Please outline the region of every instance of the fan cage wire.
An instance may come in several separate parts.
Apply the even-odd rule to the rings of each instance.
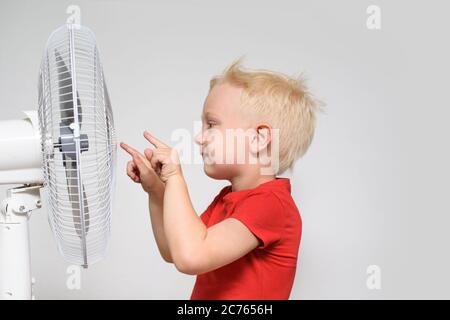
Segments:
[[[111,215],[115,184],[116,142],[112,111],[94,34],[86,27],[67,24],[54,31],[48,40],[41,66],[39,81],[39,111],[44,180],[49,221],[56,240],[58,250],[68,262],[86,267],[102,259],[108,248],[111,226]],[[61,128],[71,127],[76,138],[68,144],[57,140],[61,135]],[[68,152],[59,149],[72,145],[78,152],[75,160],[70,158]],[[88,147],[82,148],[87,139]],[[68,112],[68,116],[61,115]]]

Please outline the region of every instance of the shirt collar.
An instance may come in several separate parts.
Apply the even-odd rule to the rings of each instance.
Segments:
[[[272,180],[261,184],[254,188],[248,189],[244,189],[235,191],[231,191],[233,186],[229,185],[225,188],[225,194],[223,197],[223,201],[228,202],[232,202],[242,198],[252,192],[262,190],[276,188],[281,188],[286,190],[291,194],[291,186],[289,178],[276,178]]]

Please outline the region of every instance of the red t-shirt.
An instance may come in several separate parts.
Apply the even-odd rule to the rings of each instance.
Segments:
[[[243,300],[254,299],[288,299],[291,291],[295,275],[302,228],[302,221],[299,211],[292,198],[290,180],[286,178],[277,178],[251,189],[240,190],[232,192],[231,185],[224,187],[200,217],[208,228],[228,218],[232,217],[242,222],[260,241],[260,246],[234,262],[209,272],[197,275],[196,282],[191,296],[191,300],[204,299],[239,299]]]

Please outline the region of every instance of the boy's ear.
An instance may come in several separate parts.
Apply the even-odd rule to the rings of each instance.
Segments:
[[[261,148],[261,149],[266,148],[271,141],[272,139],[272,129],[270,125],[266,124],[258,126],[257,131],[258,132],[259,144]]]
[[[272,139],[272,129],[270,125],[266,124],[261,124],[259,125],[258,125],[255,131],[255,135],[253,136],[252,143],[252,151],[254,154],[258,154],[263,149],[267,148]]]

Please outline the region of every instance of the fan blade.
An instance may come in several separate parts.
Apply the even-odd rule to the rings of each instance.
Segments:
[[[77,156],[77,152],[70,152],[68,148],[62,148],[63,154],[63,159],[66,170],[65,170],[69,196],[73,211],[73,219],[76,231],[81,238],[83,234],[81,219],[81,212],[84,208],[85,233],[87,233],[89,225],[89,213],[84,186],[81,186],[83,190],[79,190],[78,185]],[[72,76],[68,68],[57,49],[55,49],[56,64],[58,71],[58,83],[60,99],[60,110],[61,120],[60,127],[69,126],[74,120],[73,85]],[[78,120],[81,125],[82,118],[81,109],[81,104],[78,92],[77,93]],[[80,207],[80,197],[82,191],[84,202],[83,208]],[[61,128],[61,132],[69,130]],[[69,148],[75,150],[75,147]],[[73,139],[71,143],[75,143]]]
[[[84,185],[80,186],[82,190],[79,190],[78,183],[78,174],[76,158],[76,153],[72,153],[68,154],[63,154],[63,160],[66,165],[65,169],[68,191],[69,197],[70,203],[71,201],[73,219],[75,228],[78,235],[81,239],[83,236],[83,225],[81,219],[81,212],[84,211],[84,235],[86,236],[89,230],[89,209]],[[80,198],[81,194],[83,198],[83,207],[80,207]]]
[[[60,54],[56,48],[55,50],[56,64],[58,72],[59,91],[60,99],[60,109],[61,123],[64,125],[70,125],[74,120],[74,111],[73,94],[72,96],[73,89],[72,76]],[[82,121],[82,111],[81,104],[78,91],[76,93],[77,98],[78,118],[79,123],[83,122]]]

